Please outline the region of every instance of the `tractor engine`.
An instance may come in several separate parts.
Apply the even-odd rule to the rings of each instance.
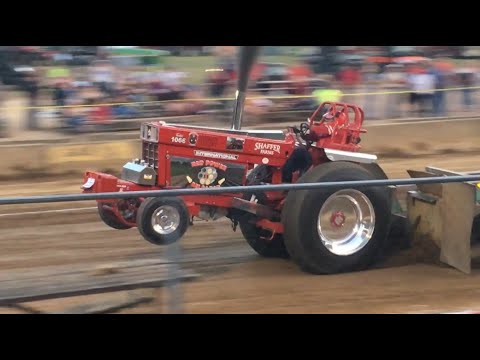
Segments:
[[[123,167],[119,178],[106,174],[89,171],[85,174],[83,192],[118,192],[187,188],[199,188],[241,186],[256,180],[248,178],[248,174],[259,164],[270,169],[269,177],[263,181],[271,183],[282,183],[282,168],[295,149],[295,135],[278,130],[257,131],[235,130],[168,124],[161,122],[143,123],[140,131],[141,147],[141,157],[126,163]],[[188,209],[189,216],[207,220],[215,220],[233,213],[230,209],[234,208],[231,201],[242,194],[223,194],[219,196],[187,196],[181,197]],[[103,219],[109,216],[113,219],[118,218],[123,228],[137,227],[135,207],[138,208],[143,199],[121,200],[99,200],[99,210]]]
[[[245,184],[247,174],[255,165],[262,164],[274,167],[281,168],[294,149],[296,140],[292,134],[286,134],[282,131],[242,131],[167,124],[160,122],[142,124],[141,130],[141,158],[125,164],[122,170],[121,180],[127,181],[141,186],[162,187],[190,187],[197,188],[227,186],[239,186]]]

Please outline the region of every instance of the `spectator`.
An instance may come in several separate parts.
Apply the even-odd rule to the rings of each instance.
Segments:
[[[228,56],[221,56],[217,64],[218,68],[222,69],[226,74],[226,78],[228,75],[228,80],[233,82],[236,78],[236,59],[232,57],[227,55]]]
[[[0,138],[4,138],[8,137],[8,129],[7,122],[4,116],[4,109],[0,110]],[[0,106],[2,109],[5,105],[5,95],[3,87],[3,84],[0,80]]]
[[[336,80],[338,83],[342,92],[351,93],[355,93],[361,84],[362,80],[362,77],[359,69],[353,66],[347,65],[348,66],[343,66],[340,70],[336,75]],[[348,101],[350,100],[345,100]]]
[[[309,65],[302,61],[300,61],[288,68],[288,79],[294,82],[294,86],[293,93],[295,95],[306,95],[309,87],[310,80],[313,76],[313,73],[310,68]]]
[[[118,91],[118,95],[114,98],[114,102],[119,103],[112,106],[111,110],[111,114],[112,114],[114,118],[132,118],[138,115],[138,111],[132,106],[128,104],[127,93],[123,90]]]
[[[412,112],[418,115],[423,114],[431,114],[433,107],[433,95],[435,91],[435,76],[429,72],[427,66],[421,64],[409,75],[408,80],[411,91],[410,100],[412,107]]]
[[[369,64],[363,68],[362,80],[363,78],[365,86],[367,96],[366,94],[365,99],[364,112],[367,118],[372,119],[378,119],[379,117],[377,103],[377,99],[378,95],[374,93],[378,91],[381,76],[379,73],[379,67],[375,64]]]
[[[66,125],[69,131],[71,131],[75,133],[82,132],[85,126],[87,121],[86,110],[85,108],[78,106],[80,107],[72,107],[66,108],[64,112]],[[84,105],[83,101],[75,94],[72,94],[67,100],[67,105]]]
[[[463,69],[459,69],[457,72],[460,87],[465,88],[462,89],[463,101],[463,105],[468,109],[472,109],[474,104],[472,95],[473,91],[470,87],[475,87],[475,73],[473,69],[465,68]]]
[[[441,90],[447,88],[447,74],[446,70],[434,64],[430,64],[428,69],[429,73],[433,75],[435,83],[435,92],[432,99],[433,103],[433,116],[446,116],[446,100],[445,91]]]
[[[190,87],[190,86],[185,89],[186,93],[185,94],[185,101],[179,102],[174,102],[165,104],[166,112],[177,115],[192,115],[196,114],[202,110],[203,110],[203,104],[199,101],[194,99],[199,99],[202,97],[199,89],[195,87]]]
[[[26,88],[28,93],[29,99],[29,107],[31,107],[28,112],[27,127],[28,130],[38,130],[37,117],[36,115],[38,110],[34,108],[38,105],[39,83],[38,76],[34,74],[30,74],[27,80],[27,86]]]
[[[405,71],[403,65],[397,64],[386,65],[384,74],[382,74],[383,79],[384,87],[387,92],[401,92],[406,90],[406,86],[407,80]],[[402,113],[402,106],[405,102],[405,94],[386,94],[386,107],[385,116],[387,119],[391,119],[400,117]]]
[[[66,81],[70,78],[71,74],[70,70],[67,66],[67,62],[60,61],[57,65],[47,70],[47,78],[48,78],[55,82]]]
[[[90,112],[90,118],[92,122],[98,127],[103,127],[112,124],[112,115],[110,106],[104,104],[109,100],[105,98],[100,97],[93,101],[97,106],[93,107]]]
[[[183,86],[183,82],[186,77],[186,73],[179,70],[172,66],[166,66],[165,72],[164,72],[161,80],[164,85],[172,91],[178,93],[182,91]]]
[[[338,89],[338,82],[332,81],[328,88],[319,89],[315,90],[312,94],[315,98],[317,107],[321,105],[322,103],[327,102],[341,102],[343,97],[342,91]],[[323,116],[327,110],[327,107],[324,108],[322,113],[318,115]]]
[[[229,74],[222,69],[214,69],[214,70],[207,72],[207,86],[209,86],[209,96],[214,97],[223,97],[226,90],[231,79]]]
[[[145,92],[145,90],[140,82],[135,82],[132,84],[133,90],[132,88],[126,99],[130,102],[136,102],[140,103],[146,101]]]
[[[104,93],[108,95],[112,95],[114,84],[114,73],[113,68],[109,61],[101,60],[103,61],[98,61],[94,63],[91,72],[92,82]]]
[[[263,115],[267,113],[270,109],[274,108],[274,104],[272,100],[265,98],[253,98],[251,99],[247,98],[245,102],[245,112],[246,114],[259,115]]]
[[[359,71],[355,68],[352,66],[343,66],[337,74],[336,80],[338,81],[340,86],[344,88],[351,88],[359,85],[361,81],[361,75]]]
[[[53,94],[53,100],[56,106],[64,106],[69,95],[69,92],[67,88],[67,83],[62,81],[59,81],[55,83]]]

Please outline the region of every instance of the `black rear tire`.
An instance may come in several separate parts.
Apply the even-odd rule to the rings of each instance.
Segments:
[[[138,210],[136,222],[139,233],[149,242],[155,245],[169,245],[179,240],[185,233],[189,225],[189,213],[185,204],[181,199],[173,197],[160,197],[156,198],[148,198],[143,201]],[[178,216],[178,223],[171,232],[162,234],[156,231],[152,223],[152,218],[157,210],[163,207],[163,208],[168,207],[169,211],[174,211]]]
[[[108,226],[114,229],[119,230],[126,230],[131,228],[131,226],[129,226],[121,222],[113,212],[103,207],[103,204],[99,203],[97,205],[99,215],[102,221]]]
[[[289,258],[289,254],[285,246],[284,240],[282,234],[275,234],[272,240],[264,239],[272,234],[267,230],[257,227],[255,222],[259,219],[254,215],[246,212],[239,220],[239,224],[242,234],[251,248],[263,257],[270,258]],[[251,172],[247,178],[247,185],[252,185],[271,181],[271,169],[265,165],[259,165]],[[266,204],[266,195],[262,192],[253,193],[260,204]],[[246,194],[244,197],[245,201],[251,199],[252,194]]]
[[[384,250],[385,254],[390,254],[393,249],[406,249],[411,246],[412,234],[412,227],[408,220],[404,214],[401,204],[396,196],[392,196],[392,221],[390,229],[389,236],[392,241],[386,245],[389,247]],[[363,163],[358,165],[360,165],[372,174],[375,179],[383,179],[388,180],[388,176],[380,166],[376,163],[371,163],[365,164]]]
[[[283,208],[282,219],[285,229],[284,233],[285,245],[294,262],[304,271],[315,274],[330,274],[363,270],[371,265],[382,253],[386,246],[391,220],[391,201],[390,190],[386,187],[365,187],[356,189],[368,198],[373,208],[375,215],[375,226],[370,240],[360,249],[350,255],[337,255],[330,251],[322,242],[317,227],[318,218],[321,207],[327,199],[341,188],[323,188],[311,190],[305,190],[289,191]],[[371,173],[358,164],[346,162],[333,162],[316,166],[299,179],[299,183],[369,180],[377,179]]]

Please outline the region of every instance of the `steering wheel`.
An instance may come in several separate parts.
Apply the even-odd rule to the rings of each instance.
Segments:
[[[299,128],[296,126],[289,127],[294,133],[305,141],[306,141],[306,143],[307,147],[311,145],[312,142],[307,140],[307,134],[308,136],[310,130],[310,126],[308,123],[304,122],[300,124],[300,128]],[[300,141],[299,141],[300,143],[302,142]]]
[[[310,125],[308,123],[304,122],[300,124],[300,134],[303,135],[307,135],[310,129]]]

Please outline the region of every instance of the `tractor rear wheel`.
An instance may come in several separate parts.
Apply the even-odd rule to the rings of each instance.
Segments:
[[[393,196],[392,199],[392,216],[389,235],[391,241],[388,245],[389,249],[385,249],[385,255],[388,255],[390,251],[397,249],[406,249],[411,246],[412,226],[405,215],[403,215],[402,207],[397,197]],[[371,173],[375,179],[382,180],[388,180],[388,176],[380,166],[376,163],[358,164]]]
[[[304,271],[316,274],[330,274],[362,270],[371,265],[382,253],[385,248],[391,220],[391,199],[390,188],[375,186],[377,187],[345,188],[324,188],[309,190],[289,191],[283,208],[282,217],[285,245],[294,262]],[[299,179],[298,183],[375,180],[375,176],[358,164],[346,162],[331,162],[313,168]]]
[[[288,252],[285,246],[283,236],[280,234],[275,234],[271,240],[267,239],[272,235],[269,231],[261,228],[256,225],[258,217],[249,213],[244,213],[239,220],[239,224],[242,234],[251,248],[263,257],[272,258],[288,258],[289,256]],[[263,182],[267,182],[271,181],[271,169],[265,165],[259,165],[251,172],[247,178],[247,185],[255,185]],[[259,204],[266,204],[266,195],[262,192],[257,192],[253,194],[245,194],[244,199],[249,201],[254,195]]]
[[[179,240],[185,233],[189,225],[189,213],[185,204],[181,199],[173,197],[158,197],[156,198],[148,198],[143,201],[138,210],[136,220],[138,229],[141,235],[149,242],[156,245],[169,245]]]

